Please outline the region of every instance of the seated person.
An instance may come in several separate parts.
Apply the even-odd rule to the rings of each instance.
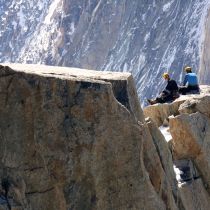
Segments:
[[[197,75],[194,73],[192,73],[192,68],[188,66],[184,68],[184,70],[186,73],[183,83],[183,86],[180,86],[179,89],[179,93],[183,94],[184,95],[188,93],[198,93],[200,92],[199,88]]]
[[[174,100],[179,97],[178,91],[178,87],[176,81],[171,79],[170,78],[170,77],[168,73],[164,73],[163,76],[163,78],[167,81],[167,85],[163,91],[161,93],[156,99],[147,99],[148,103],[152,105],[152,104],[161,103],[170,102]]]

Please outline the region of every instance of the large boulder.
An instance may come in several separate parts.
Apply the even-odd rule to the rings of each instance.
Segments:
[[[16,71],[21,72],[25,71],[31,74],[37,74],[44,77],[56,77],[62,79],[87,81],[88,82],[96,81],[97,80],[111,83],[112,92],[119,103],[127,108],[134,117],[135,118],[140,121],[144,121],[144,117],[143,112],[140,105],[137,93],[132,75],[130,73],[112,72],[105,72],[89,70],[88,71],[83,69],[63,67],[56,68],[51,66],[46,66],[42,65],[36,66],[38,65],[9,64],[10,67],[15,69]]]
[[[169,121],[170,129],[171,134],[173,138],[173,143],[175,156],[179,159],[188,157],[193,158],[197,156],[201,151],[205,141],[209,140],[207,139],[204,141],[205,134],[207,133],[208,123],[210,123],[209,119],[200,113],[196,113],[194,114],[189,115],[187,114],[183,114],[176,117],[171,117]]]
[[[179,110],[180,113],[186,113],[190,114],[192,113],[199,112],[205,115],[210,118],[210,95],[201,96],[203,95],[199,96],[201,97],[195,97],[190,100],[189,99],[184,102],[184,103],[180,105]]]
[[[11,65],[12,69],[5,66],[0,66],[0,178],[1,182],[0,193],[5,201],[8,196],[8,202],[0,203],[0,208],[4,208],[11,204],[12,209],[37,210],[64,210],[68,209],[79,210],[104,209],[137,210],[141,209],[150,210],[158,209],[163,210],[169,209],[175,210],[176,207],[168,179],[164,177],[168,173],[166,167],[163,168],[142,113],[130,74],[114,73],[105,73],[74,69],[31,65]],[[148,166],[150,160],[154,170],[156,162],[150,157],[157,157],[160,171],[157,179],[151,175],[151,171]],[[146,151],[147,139],[153,146],[152,151]],[[167,193],[165,187],[170,191],[167,196],[161,192]],[[160,187],[156,180],[161,180]]]
[[[209,157],[210,149],[210,119],[204,115],[198,112],[191,114],[183,114],[173,118],[170,118],[170,128],[171,134],[173,138],[173,149],[175,159],[191,158],[195,164],[200,172],[202,177],[206,188],[209,192],[210,180],[210,161]]]

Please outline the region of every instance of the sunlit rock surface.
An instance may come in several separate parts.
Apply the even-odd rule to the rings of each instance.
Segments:
[[[210,86],[202,85],[200,85],[200,94],[196,94],[180,95],[180,97],[171,103],[157,104],[150,106],[145,106],[143,110],[145,117],[150,117],[156,124],[159,128],[166,121],[168,121],[168,117],[173,115],[175,116],[181,113],[188,112],[194,112],[196,108],[194,110],[193,108],[195,104],[197,104],[196,106],[197,108],[198,106],[197,111],[203,112],[204,111],[200,110],[199,109],[199,104],[201,104],[196,102],[202,101],[202,108],[200,108],[201,109],[206,109],[205,112],[210,112],[207,105],[206,107],[204,101],[208,101],[210,96]]]
[[[210,135],[210,93],[209,95],[210,87],[206,86],[201,86],[201,94],[192,94],[184,96],[170,104],[158,104],[146,107],[144,110],[145,115],[150,116],[154,121],[156,125],[161,126],[160,130],[164,128],[170,131],[172,138],[168,143],[168,149],[169,147],[174,167],[174,173],[175,171],[178,185],[177,190],[177,201],[180,202],[179,208],[187,210],[209,209],[210,201],[210,170],[209,165],[210,141],[209,143]],[[156,135],[152,134],[156,137],[162,135],[156,133]],[[170,155],[168,156],[166,152],[164,157],[170,157]],[[167,118],[168,123],[166,126],[165,122]],[[161,140],[157,142],[156,145],[160,144]],[[170,163],[170,159],[167,159],[168,163]],[[163,152],[164,148],[160,151]]]
[[[207,95],[198,97],[195,97],[190,100],[189,99],[184,102],[179,108],[179,112],[182,113],[186,113],[190,114],[192,113],[199,112],[207,116],[208,117],[210,117],[210,105],[209,107],[210,101],[210,94]]]
[[[150,106],[145,107],[144,109],[144,113],[145,117],[150,117],[159,128],[165,121],[168,121],[168,117],[172,115],[176,115],[180,113],[178,111],[180,104],[182,104],[185,100],[186,99],[178,98],[180,99],[176,100],[172,103],[157,104]]]
[[[199,77],[201,83],[204,84],[210,84],[210,74],[209,70],[210,64],[209,58],[210,54],[210,20],[210,10],[208,10],[208,14],[207,14],[205,23],[204,27],[204,32],[203,36],[205,37],[203,45],[200,64]]]
[[[0,182],[0,209],[29,210],[111,210],[137,210],[141,209],[150,210],[208,210],[210,203],[209,193],[210,179],[209,149],[210,121],[208,112],[209,100],[207,95],[209,88],[205,87],[206,95],[198,95],[190,96],[176,109],[177,115],[168,119],[172,138],[169,145],[166,141],[154,121],[148,117],[145,121],[139,102],[132,77],[129,73],[109,72],[98,72],[79,69],[34,65],[7,64],[11,67],[0,65]]]
[[[175,147],[176,158],[188,157],[193,158],[194,161],[203,177],[206,184],[207,189],[209,190],[210,183],[209,154],[209,149],[210,141],[209,143],[210,129],[210,116],[209,112],[210,108],[210,95],[204,95],[206,96],[192,99],[194,100],[188,100],[180,106],[180,113],[184,113],[179,116],[170,119],[171,134],[172,134]]]

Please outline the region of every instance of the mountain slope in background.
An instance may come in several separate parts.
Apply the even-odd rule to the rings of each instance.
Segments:
[[[147,1],[139,0],[102,0],[48,0],[44,1],[40,0],[25,1],[3,0],[0,4],[0,12],[1,16],[0,25],[0,37],[1,49],[0,47],[1,62],[11,62],[34,63],[53,65],[68,66],[100,70],[123,71],[132,72],[137,86],[137,90],[143,104],[146,97],[151,97],[156,95],[164,85],[161,76],[164,71],[169,71],[175,79],[181,82],[183,76],[182,69],[184,65],[191,65],[195,71],[199,73],[200,78],[202,82],[209,83],[210,79],[205,76],[210,64],[208,62],[208,51],[206,47],[209,44],[208,39],[209,30],[208,23],[209,18],[208,11],[210,4],[210,0],[189,0],[185,1],[177,0],[151,0]]]

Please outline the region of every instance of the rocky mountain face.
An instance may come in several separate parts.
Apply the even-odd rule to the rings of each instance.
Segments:
[[[48,0],[44,1],[38,0],[26,1],[2,0],[0,3],[0,12],[1,16],[0,25],[0,41],[1,45],[0,54],[0,62],[14,62],[44,64],[77,67],[89,69],[129,72],[133,73],[138,94],[143,105],[146,97],[155,96],[164,85],[160,75],[165,71],[169,71],[174,79],[181,81],[183,76],[182,71],[183,66],[190,64],[197,73],[199,71],[201,82],[205,83],[209,83],[208,75],[209,63],[208,59],[209,19],[208,11],[210,3],[210,0],[190,0],[186,1],[178,0],[151,0],[147,1],[139,0],[110,0]]]
[[[172,154],[174,167],[178,184],[178,193],[182,202],[182,208],[194,210],[201,209],[209,209],[210,202],[209,177],[210,173],[209,166],[209,148],[210,140],[209,142],[210,128],[210,115],[209,111],[210,105],[210,90],[209,86],[202,86],[202,91],[201,95],[191,95],[180,98],[171,104],[155,105],[144,108],[144,114],[152,119],[157,126],[164,124],[167,126],[166,121],[168,121],[168,129],[171,134],[171,139],[168,143]]]
[[[199,74],[200,82],[204,84],[209,84],[210,80],[209,67],[210,63],[209,62],[209,51],[210,45],[209,47],[210,39],[210,28],[209,24],[210,20],[210,10],[208,10],[208,12],[205,27],[205,33],[204,35],[205,37],[203,45],[202,54],[201,58],[200,69]]]
[[[12,64],[8,66],[0,66],[0,146],[0,209],[25,210],[100,210],[138,210],[142,209],[149,210],[157,209],[162,210],[209,210],[209,171],[208,167],[209,141],[209,131],[210,121],[209,116],[210,94],[200,95],[193,98],[179,99],[183,102],[173,102],[181,104],[174,109],[161,105],[154,105],[147,108],[151,110],[159,108],[166,114],[168,109],[175,117],[170,118],[169,125],[173,139],[168,144],[158,128],[155,115],[145,120],[146,111],[142,112],[132,76],[128,73],[100,72],[81,69],[32,65]],[[174,166],[180,172],[175,175]],[[167,113],[164,118],[168,118]]]

